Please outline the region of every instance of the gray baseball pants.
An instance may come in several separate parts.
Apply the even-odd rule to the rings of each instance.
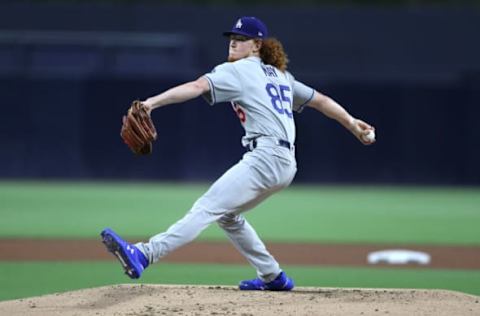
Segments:
[[[256,270],[259,278],[266,282],[273,280],[281,271],[278,263],[268,251],[254,230],[241,213],[253,208],[272,194],[288,186],[293,179],[296,172],[296,163],[293,150],[270,144],[269,142],[259,142],[258,146],[252,151],[246,153],[240,161],[221,176],[209,189],[205,194],[196,201],[188,213],[165,232],[153,236],[148,243],[139,243],[135,245],[147,256],[150,263],[154,263],[179,247],[192,241],[213,222],[217,222],[237,249]]]

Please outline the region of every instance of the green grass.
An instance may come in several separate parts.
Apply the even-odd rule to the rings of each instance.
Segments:
[[[225,265],[177,264],[160,264],[153,266],[146,271],[140,282],[134,282],[123,275],[120,266],[115,262],[72,262],[68,263],[56,262],[1,262],[0,267],[0,300],[14,299],[85,288],[97,287],[112,284],[137,283],[168,284],[236,285],[241,279],[254,277],[254,271],[248,266]],[[454,270],[398,269],[347,268],[292,266],[285,266],[287,273],[294,278],[298,286],[331,287],[407,288],[440,289],[456,290],[472,294],[480,295],[480,271]]]
[[[480,245],[480,188],[415,187],[307,186],[295,185],[277,194],[246,215],[265,241],[425,244]],[[0,185],[0,238],[97,238],[102,227],[111,226],[127,237],[147,237],[165,230],[185,213],[199,196],[208,189],[208,185],[155,183],[29,182],[2,181]],[[433,288],[457,290],[480,295],[480,270],[412,270],[372,268],[347,268],[291,266],[284,267],[300,286],[346,287]],[[131,283],[122,273],[116,262],[0,262],[0,300],[10,299],[110,284]],[[187,284],[219,284],[234,285],[241,279],[254,276],[253,270],[247,266],[215,265],[179,265],[161,264],[146,270],[142,283]],[[199,238],[214,240],[226,240],[222,232],[212,224]]]
[[[315,242],[346,242],[479,245],[480,239],[480,188],[324,186],[306,186],[294,185],[288,189],[278,193],[252,211],[247,213],[247,217],[263,238],[272,241]],[[197,198],[208,189],[207,185],[184,184],[138,183],[12,182],[0,182],[0,237],[69,238],[96,238],[103,227],[113,227],[125,236],[136,237],[148,237],[164,230],[185,214]],[[223,233],[213,225],[199,237],[205,239],[224,239]]]

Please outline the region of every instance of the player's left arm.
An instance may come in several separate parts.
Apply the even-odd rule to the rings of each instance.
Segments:
[[[155,96],[149,98],[142,102],[147,108],[150,113],[154,109],[167,105],[171,104],[184,102],[195,98],[201,95],[210,91],[210,87],[207,79],[203,76],[196,80],[179,85]]]
[[[363,121],[359,119],[355,118],[346,111],[344,107],[343,107],[331,98],[315,90],[313,98],[309,101],[308,106],[314,108],[328,117],[337,121],[356,136],[359,141],[366,145],[372,144],[375,140],[369,141],[365,140],[363,136],[367,135],[371,130],[374,130],[374,127]]]

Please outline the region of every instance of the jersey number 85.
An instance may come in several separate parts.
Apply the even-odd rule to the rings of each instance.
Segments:
[[[293,118],[293,114],[289,110],[292,106],[291,98],[286,94],[291,92],[290,86],[283,85],[279,85],[278,88],[272,83],[268,83],[265,88],[267,92],[270,97],[273,108],[280,114],[286,114],[289,118]],[[284,106],[284,102],[286,105],[288,106]]]

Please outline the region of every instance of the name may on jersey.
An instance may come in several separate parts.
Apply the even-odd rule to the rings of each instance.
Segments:
[[[285,85],[279,85],[278,88],[272,83],[268,83],[265,88],[268,95],[269,95],[271,103],[274,109],[281,115],[285,114],[288,118],[293,118],[293,114],[291,110],[292,106],[292,102],[289,94],[291,91],[290,87]],[[245,110],[238,104],[232,102],[232,106],[237,115],[242,123],[245,123],[246,117]],[[267,77],[278,77],[277,73],[274,67],[267,65],[262,65],[262,69]],[[287,106],[283,106],[285,102]]]

